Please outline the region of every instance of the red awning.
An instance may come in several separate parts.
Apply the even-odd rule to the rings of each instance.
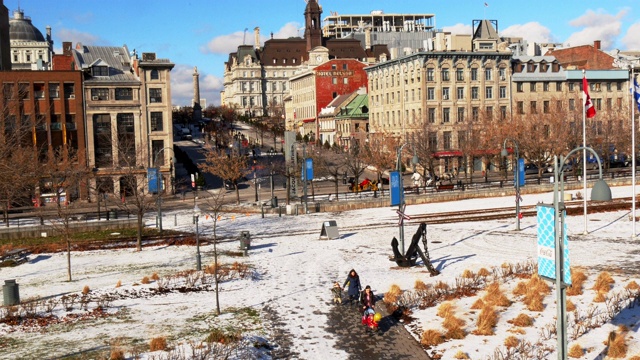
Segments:
[[[452,150],[454,151],[441,151],[433,153],[433,157],[436,158],[456,157],[462,157],[463,155],[462,151],[456,150]]]

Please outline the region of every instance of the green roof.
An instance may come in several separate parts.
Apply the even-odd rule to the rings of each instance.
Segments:
[[[369,119],[368,94],[360,94],[355,97],[351,102],[342,108],[340,112],[336,117],[336,119],[355,118]]]

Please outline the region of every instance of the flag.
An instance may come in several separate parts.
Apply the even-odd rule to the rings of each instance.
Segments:
[[[634,87],[633,87],[635,103],[636,103],[639,112],[640,110],[640,86],[637,81],[638,80],[634,78]]]
[[[486,7],[490,7],[489,6],[487,2],[484,2],[484,6]]]
[[[583,76],[583,98],[584,108],[586,115],[587,118],[591,118],[595,116],[596,115],[596,111],[594,107],[588,92],[588,83],[586,77]]]

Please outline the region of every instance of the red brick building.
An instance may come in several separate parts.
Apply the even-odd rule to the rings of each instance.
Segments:
[[[614,66],[614,58],[601,50],[601,42],[597,39],[593,45],[585,45],[567,48],[561,48],[550,51],[545,55],[555,56],[562,68],[568,70],[603,70],[618,69],[618,67]]]

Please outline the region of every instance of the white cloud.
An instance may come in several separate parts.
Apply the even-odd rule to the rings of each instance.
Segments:
[[[193,66],[185,64],[177,64],[171,72],[172,105],[191,106],[193,97]],[[199,76],[200,93],[200,97],[206,99],[207,105],[220,105],[220,91],[223,90],[223,79],[207,73],[203,72],[199,69],[200,77]]]
[[[441,29],[445,32],[449,32],[453,34],[462,34],[471,35],[473,34],[473,30],[471,25],[461,24],[463,23],[459,23],[452,26],[446,26]]]
[[[228,54],[236,51],[238,46],[243,44],[254,45],[255,41],[254,29],[248,29],[245,31],[237,31],[233,33],[219,36],[212,39],[204,46],[201,48],[201,52],[205,53],[222,54]],[[299,23],[291,22],[286,24],[276,32],[273,35],[274,38],[285,39],[291,37],[303,36],[297,32],[300,27]],[[272,36],[270,33],[265,34],[263,29],[261,29],[260,36],[261,45]]]
[[[102,46],[111,44],[108,41],[98,36],[94,35],[90,33],[83,32],[73,29],[61,28],[58,30],[54,31],[53,35],[55,44],[59,46],[54,47],[54,51],[57,55],[62,53],[62,42],[72,42],[73,48],[79,42],[85,45],[98,45]]]
[[[621,43],[627,48],[623,50],[640,50],[640,22],[636,22],[629,27],[625,36],[621,39]]]
[[[529,22],[524,24],[518,24],[512,25],[501,31],[500,35],[506,37],[521,37],[526,40],[530,43],[534,42],[537,43],[547,43],[556,41],[548,28],[538,22]]]
[[[565,43],[571,46],[588,45],[592,44],[596,40],[600,40],[602,49],[609,50],[613,48],[617,39],[621,32],[622,18],[629,12],[626,8],[614,15],[609,14],[601,10],[596,11],[588,10],[581,16],[569,22],[571,26],[583,29],[571,34]]]

